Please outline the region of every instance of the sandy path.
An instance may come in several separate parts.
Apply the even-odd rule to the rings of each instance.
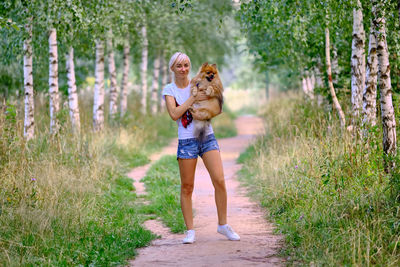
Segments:
[[[130,261],[130,266],[260,266],[281,266],[284,260],[276,256],[282,237],[272,234],[273,225],[265,221],[263,212],[258,205],[250,201],[245,195],[244,189],[239,187],[239,183],[236,179],[236,172],[240,169],[240,165],[236,163],[236,159],[246,148],[257,134],[262,133],[263,129],[262,120],[256,117],[244,116],[236,119],[236,126],[238,130],[238,136],[232,138],[218,139],[221,151],[228,194],[228,222],[241,237],[241,241],[237,242],[228,240],[216,232],[217,224],[217,216],[214,198],[214,191],[210,178],[202,161],[198,160],[195,178],[195,187],[193,197],[193,205],[195,212],[194,222],[196,233],[196,242],[192,244],[182,244],[183,234],[173,234],[159,222],[154,220],[146,221],[146,227],[163,238],[153,241],[151,246],[138,250],[139,254],[135,259]],[[139,182],[149,167],[149,165],[131,170],[129,176],[135,180],[135,184],[139,194],[144,192],[143,186]],[[155,160],[164,154],[176,154],[177,141],[175,140],[160,153],[151,159]]]

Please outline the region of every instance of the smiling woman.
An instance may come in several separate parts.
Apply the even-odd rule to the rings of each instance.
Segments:
[[[238,241],[240,238],[227,223],[227,195],[222,164],[218,143],[214,135],[211,125],[206,129],[206,136],[204,140],[199,140],[193,136],[194,126],[188,119],[191,115],[188,111],[195,101],[199,101],[208,99],[204,91],[199,92],[196,96],[190,95],[190,83],[188,78],[188,74],[190,69],[190,60],[188,56],[180,52],[176,52],[171,58],[169,66],[174,75],[174,82],[165,87],[162,94],[165,97],[167,109],[170,117],[178,123],[178,137],[179,141],[178,148],[177,157],[179,165],[181,182],[181,207],[184,219],[187,229],[186,236],[183,240],[183,243],[188,244],[195,242],[195,232],[193,223],[192,200],[192,196],[194,185],[194,177],[198,156],[202,157],[204,163],[210,175],[215,191],[215,200],[217,208],[218,218],[218,224],[217,231],[227,237],[228,239]]]

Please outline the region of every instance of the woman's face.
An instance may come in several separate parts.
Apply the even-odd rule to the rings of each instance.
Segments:
[[[174,73],[176,78],[184,78],[189,74],[190,66],[189,61],[187,60],[182,60],[182,61],[175,63],[171,68]]]

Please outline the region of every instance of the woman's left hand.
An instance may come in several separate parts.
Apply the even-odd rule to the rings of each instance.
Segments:
[[[206,95],[205,91],[202,91],[198,92],[198,93],[195,98],[196,101],[200,101],[207,100],[210,98],[208,95]]]

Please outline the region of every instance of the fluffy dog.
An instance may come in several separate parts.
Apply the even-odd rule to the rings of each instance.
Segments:
[[[196,101],[189,110],[192,114],[194,119],[194,136],[198,139],[202,141],[204,140],[206,130],[210,123],[211,118],[215,117],[222,112],[223,96],[223,88],[218,72],[216,64],[211,64],[211,65],[206,62],[201,67],[198,73],[191,81],[191,93],[194,97],[201,91],[205,91],[205,93],[210,99],[200,101]]]

